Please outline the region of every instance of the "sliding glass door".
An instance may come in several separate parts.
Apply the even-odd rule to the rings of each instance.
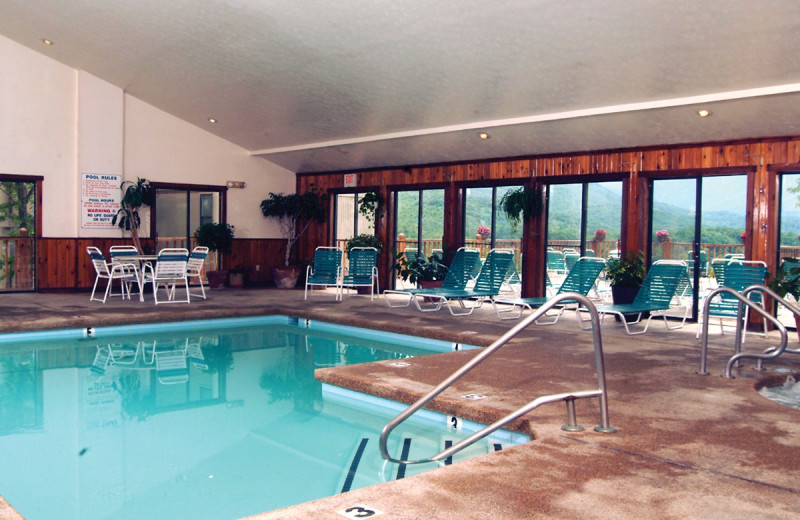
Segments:
[[[692,286],[686,288],[684,296],[691,299],[693,320],[697,318],[698,298],[717,286],[714,270],[714,265],[732,258],[745,258],[745,236],[747,175],[740,175],[652,180],[651,190],[650,261],[667,260],[679,260],[687,263]]]
[[[184,188],[156,187],[155,218],[153,235],[156,242],[155,252],[168,247],[178,247],[192,249],[194,245],[193,237],[196,230],[204,223],[215,223],[224,221],[222,212],[223,200],[222,189],[216,189],[208,187]],[[216,255],[209,255],[210,269],[216,268]]]
[[[37,209],[35,205],[36,183],[20,181],[0,181],[0,291],[32,291],[35,287],[35,216]]]
[[[400,191],[395,193],[395,213],[394,217],[397,233],[394,243],[394,250],[398,252],[405,252],[408,257],[420,255],[427,259],[433,254],[442,252],[444,247],[443,241],[444,231],[444,190],[440,189],[426,190]]]

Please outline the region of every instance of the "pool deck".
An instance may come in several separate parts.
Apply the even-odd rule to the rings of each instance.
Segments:
[[[342,519],[338,511],[358,505],[380,511],[385,519],[558,518],[670,519],[797,518],[800,513],[800,413],[763,398],[753,388],[758,380],[800,371],[800,356],[788,353],[759,373],[747,359],[733,380],[719,377],[732,350],[733,334],[711,335],[708,367],[712,375],[697,375],[700,350],[693,323],[681,330],[667,331],[659,320],[645,336],[626,336],[621,326],[608,318],[602,328],[609,396],[609,418],[617,433],[606,434],[593,431],[600,419],[596,399],[577,401],[577,418],[586,431],[571,433],[560,429],[566,421],[565,405],[558,403],[537,408],[513,426],[536,437],[533,442],[398,481],[386,483],[255,516],[250,519]],[[469,316],[453,317],[446,310],[423,314],[412,308],[389,309],[383,299],[372,302],[366,296],[352,296],[337,304],[331,294],[316,294],[306,303],[301,290],[256,289],[211,291],[209,300],[169,305],[113,300],[105,304],[88,301],[88,294],[3,294],[0,332],[271,314],[283,314],[486,346],[518,322],[498,320],[490,305]],[[596,388],[591,335],[579,329],[573,315],[565,315],[556,326],[530,326],[507,346],[435,400],[433,409],[483,422],[492,421],[542,395]],[[469,350],[411,359],[408,367],[395,367],[389,361],[316,371],[319,380],[402,401],[413,401],[479,352]],[[749,335],[744,351],[756,352],[777,342],[775,332],[769,341]],[[0,498],[0,519],[22,519]],[[472,392],[486,397],[472,402],[461,397]],[[790,333],[790,347],[797,348],[797,334]]]

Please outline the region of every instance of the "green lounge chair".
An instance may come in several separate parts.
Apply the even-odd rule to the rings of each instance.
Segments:
[[[488,254],[475,281],[474,287],[470,289],[436,290],[428,290],[415,293],[413,297],[415,304],[420,311],[429,311],[438,310],[445,304],[452,315],[469,315],[487,299],[492,300],[498,296],[511,268],[513,267],[514,257],[513,251],[509,250],[493,249]],[[420,298],[426,299],[433,304],[431,308],[423,308],[420,304]],[[452,306],[452,302],[458,302],[461,312],[456,312]],[[465,305],[466,300],[478,300],[474,305]]]
[[[572,292],[587,296],[595,285],[597,278],[605,266],[605,262],[602,258],[588,257],[581,257],[573,265],[556,294]],[[529,298],[497,299],[493,302],[496,313],[502,319],[519,319],[525,309],[532,310],[545,304],[551,298],[543,297],[533,297]],[[567,306],[578,302],[566,300],[559,307],[557,313],[552,321],[543,322],[539,320],[535,323],[543,325],[556,323]],[[511,305],[510,309],[501,310],[498,304],[505,305]],[[514,314],[516,309],[520,310]]]
[[[334,247],[319,246],[315,250],[313,265],[307,267],[304,299],[307,300],[309,287],[319,286],[326,287],[336,287],[336,299],[339,300],[339,294],[338,285],[342,275],[342,251]]]
[[[720,285],[731,288],[740,292],[752,285],[764,285],[767,273],[767,267],[764,262],[756,261],[748,261],[736,259],[730,259],[724,269],[724,276]],[[723,319],[731,319],[735,320],[738,314],[739,300],[729,294],[723,293],[716,296],[709,304],[709,321],[711,317],[719,318],[720,332],[724,333]],[[754,291],[749,294],[749,299],[763,307],[764,303],[761,292]],[[746,324],[749,314],[749,307],[745,307],[744,319]],[[767,322],[764,320],[764,338],[768,335]],[[742,340],[746,338],[747,328],[744,326]],[[696,336],[699,338],[701,327],[699,325]]]
[[[671,303],[681,280],[687,268],[686,264],[681,261],[661,261],[650,266],[644,281],[632,303],[598,306],[597,311],[603,318],[607,314],[613,314],[619,316],[625,328],[626,333],[630,335],[644,334],[648,329],[651,319],[655,316],[663,316],[667,329],[676,329],[684,326],[688,313],[688,305],[680,326],[670,327],[665,313],[671,309]],[[650,313],[643,330],[632,331],[629,326],[640,323],[644,313]],[[583,328],[589,330],[582,325],[585,321],[580,318],[580,313],[586,310],[578,309],[577,314]],[[634,321],[628,322],[625,315],[637,315]]]
[[[440,288],[430,289],[423,289],[419,288],[387,290],[384,291],[384,296],[389,307],[393,308],[402,307],[406,307],[410,305],[416,293],[423,292],[432,293],[430,292],[460,290],[466,289],[468,283],[476,278],[481,268],[481,263],[480,254],[478,249],[463,247],[457,250],[450,265]],[[391,294],[408,296],[407,300],[400,304],[393,303],[391,299],[387,296]]]
[[[563,253],[553,250],[546,250],[547,270],[553,272],[557,274],[564,274],[567,272],[565,263]]]
[[[377,261],[378,252],[376,248],[372,247],[354,247],[350,250],[349,257],[347,274],[343,275],[339,284],[339,299],[341,300],[345,289],[356,289],[360,287],[370,287],[370,299],[373,300],[376,292],[379,294]]]

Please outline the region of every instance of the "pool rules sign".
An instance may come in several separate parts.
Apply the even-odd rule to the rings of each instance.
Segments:
[[[121,175],[107,174],[82,174],[81,185],[81,228],[112,228],[117,227],[112,223],[112,219],[119,209],[121,197],[120,185],[122,180]]]

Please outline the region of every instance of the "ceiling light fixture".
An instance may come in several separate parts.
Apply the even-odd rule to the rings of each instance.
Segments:
[[[50,40],[46,38],[43,38],[41,41],[46,45],[51,46],[53,45],[53,42]]]
[[[210,118],[209,116],[208,121],[213,124],[217,123],[217,120],[215,118],[211,117]]]
[[[482,132],[478,134],[481,140],[487,140],[491,137],[490,136],[489,134],[485,132]]]
[[[703,118],[707,117],[711,115],[711,113],[710,111],[705,109],[702,109],[698,111],[698,115]]]

